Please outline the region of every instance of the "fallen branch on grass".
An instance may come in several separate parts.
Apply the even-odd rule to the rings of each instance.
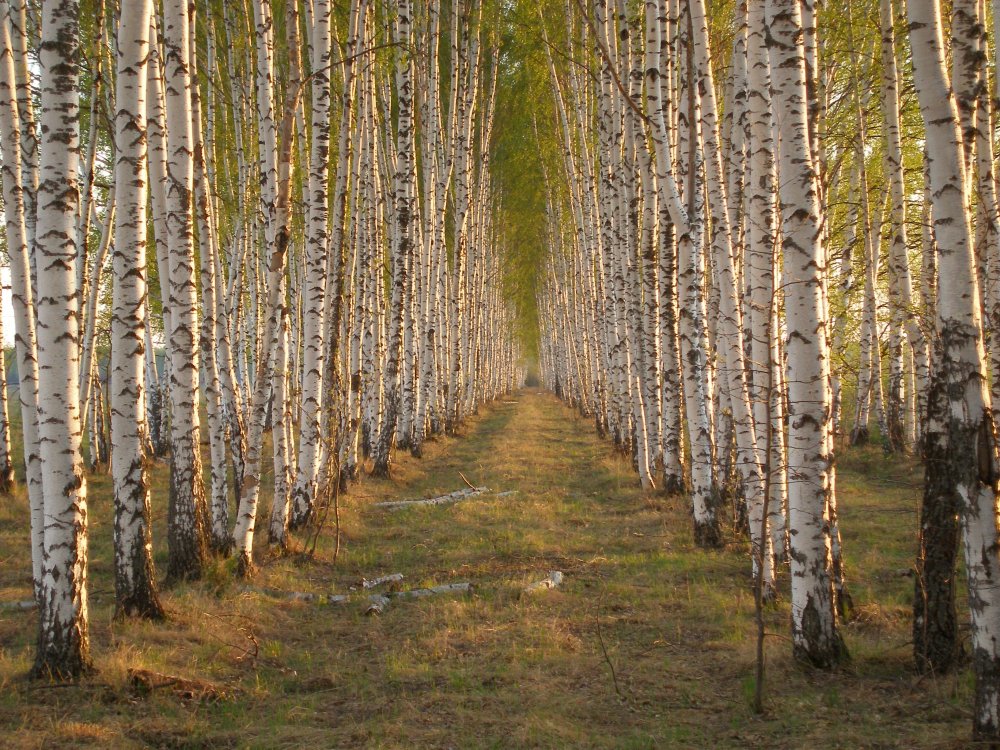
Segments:
[[[398,582],[403,580],[404,576],[402,573],[395,573],[387,575],[380,576],[370,580],[362,578],[361,585],[363,589],[368,590],[384,584]]]
[[[167,689],[184,699],[217,701],[226,699],[232,696],[232,692],[214,684],[198,680],[191,680],[171,675],[163,674],[143,669],[128,669],[128,675],[129,681],[133,688],[146,692],[161,689]]]
[[[533,593],[558,587],[563,582],[564,576],[561,571],[551,571],[545,579],[531,584],[523,589],[523,593]]]
[[[466,593],[472,591],[472,584],[469,582],[460,582],[458,583],[445,584],[426,588],[420,588],[389,594],[395,598],[419,598],[438,594],[459,592]]]
[[[37,607],[37,602],[33,600],[27,600],[23,601],[7,602],[0,603],[0,610],[15,610],[26,611],[34,609]]]
[[[381,614],[388,608],[391,598],[408,599],[420,598],[437,594],[460,592],[465,593],[472,590],[472,584],[467,581],[458,583],[444,584],[427,588],[418,588],[404,591],[370,595],[365,614]],[[307,592],[289,592],[265,588],[242,587],[244,592],[261,594],[272,598],[290,601],[299,601],[321,605],[338,605],[348,603],[352,598],[348,595],[332,595]],[[362,588],[369,590],[383,584],[403,580],[404,576],[399,572],[369,580],[362,580]]]
[[[299,601],[324,605],[334,605],[347,603],[350,598],[346,595],[325,594],[310,592],[299,592],[293,591],[289,592],[273,589],[265,588],[243,587],[243,591],[250,593],[258,593],[273,598],[282,599],[290,601]]]
[[[390,593],[385,595],[374,595],[370,597],[365,613],[369,615],[376,614],[383,614],[390,604],[392,598],[403,599],[414,599],[439,594],[460,592],[467,593],[473,589],[472,584],[468,582],[460,582],[458,583],[445,584],[426,588],[419,588],[406,591]]]
[[[409,507],[441,505],[455,503],[489,492],[489,487],[471,487],[462,489],[433,498],[383,502],[375,503],[374,506],[391,510],[396,510]]]
[[[368,605],[365,611],[365,615],[379,615],[383,614],[390,604],[390,599],[384,595],[378,594],[370,597]]]

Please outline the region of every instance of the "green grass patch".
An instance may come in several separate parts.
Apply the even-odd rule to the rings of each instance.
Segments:
[[[336,565],[330,529],[320,538],[315,559],[270,556],[260,533],[258,588],[345,594],[363,578],[402,571],[403,588],[471,580],[474,593],[395,602],[381,617],[364,617],[361,605],[323,606],[244,592],[230,581],[222,562],[203,581],[163,593],[172,618],[167,623],[113,622],[110,482],[102,475],[90,477],[92,641],[97,673],[76,686],[57,688],[25,680],[33,655],[36,613],[0,613],[0,747],[128,747],[621,748],[706,747],[961,748],[970,729],[971,675],[922,680],[911,669],[909,612],[921,474],[915,462],[884,458],[876,447],[841,453],[837,490],[849,580],[857,612],[843,630],[854,661],[834,674],[815,673],[792,663],[788,639],[787,569],[781,572],[782,599],[767,611],[766,715],[752,715],[754,625],[747,545],[730,531],[726,549],[710,553],[693,548],[689,508],[683,499],[642,493],[630,463],[594,435],[593,427],[547,394],[527,390],[470,418],[461,435],[428,442],[423,460],[397,456],[392,481],[362,480],[342,498],[343,545]],[[0,501],[0,601],[30,598],[27,506],[21,491]],[[224,685],[235,697],[214,703],[186,701],[166,691],[137,696],[126,680],[130,668],[143,668]],[[389,512],[372,507],[376,501],[434,496],[465,486],[459,471],[473,483],[518,494],[475,498],[457,505]],[[154,553],[162,570],[165,560],[166,465],[154,467]],[[557,569],[567,576],[561,588],[526,597],[521,589]]]

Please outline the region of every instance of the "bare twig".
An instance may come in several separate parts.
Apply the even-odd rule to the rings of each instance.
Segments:
[[[331,436],[328,448],[328,454],[333,458],[329,463],[331,467],[327,472],[327,479],[324,485],[323,494],[325,501],[322,506],[322,513],[313,515],[314,527],[305,547],[305,557],[314,558],[318,541],[329,515],[332,506],[335,516],[335,546],[333,562],[336,562],[341,547],[341,530],[339,500],[340,488],[340,467],[339,456],[333,445],[333,440]]]
[[[617,89],[630,109],[645,123],[649,123],[649,118],[642,109],[631,97],[620,77],[610,54],[601,40],[593,21],[586,10],[582,0],[576,0],[578,6],[583,14],[586,23],[592,32],[597,49],[607,65]]]
[[[459,471],[458,474],[467,485],[473,490],[478,490],[478,488],[469,481],[461,471]]]
[[[236,656],[236,661],[241,662],[248,659],[252,667],[256,664],[259,654],[259,643],[256,638],[249,625],[236,624],[235,628],[238,633],[248,640],[252,648],[248,648],[236,645],[229,642],[209,631],[206,633],[214,640],[223,645],[236,651],[243,652]],[[209,612],[203,612],[204,615],[214,618],[222,622],[228,622],[224,618]],[[249,619],[241,616],[240,619]]]
[[[610,671],[615,691],[621,701],[625,701],[626,698],[621,689],[618,680],[616,671],[613,663],[608,653],[603,636],[601,627],[600,614],[599,610],[595,613],[596,631],[599,643],[604,659],[608,666]]]

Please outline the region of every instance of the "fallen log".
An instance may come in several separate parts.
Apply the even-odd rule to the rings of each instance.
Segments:
[[[390,599],[384,595],[378,594],[369,597],[369,601],[365,611],[365,615],[382,615],[390,605]]]
[[[361,585],[363,589],[368,590],[384,584],[402,581],[404,577],[402,573],[394,573],[388,575],[380,576],[370,580],[362,578]]]
[[[392,599],[415,599],[440,594],[461,592],[466,594],[474,588],[470,582],[460,582],[456,583],[446,584],[425,588],[420,588],[403,591],[372,595],[369,599],[365,611],[365,615],[383,614],[390,605]]]
[[[564,577],[562,571],[551,571],[545,579],[531,584],[523,589],[523,592],[528,594],[551,589],[558,587],[563,581]]]
[[[334,605],[346,603],[350,600],[347,595],[339,595],[308,592],[287,591],[265,588],[243,587],[242,590],[248,593],[258,593],[272,598],[281,599],[289,601],[299,601],[324,605]]]
[[[468,582],[462,582],[458,583],[446,584],[425,588],[419,588],[390,594],[390,596],[398,598],[419,598],[438,594],[459,592],[466,593],[472,591],[472,584]]]
[[[458,502],[489,492],[489,488],[485,487],[465,488],[447,494],[425,499],[416,499],[397,501],[391,501],[375,503],[374,506],[390,510],[395,510],[410,507],[444,505]]]
[[[0,610],[13,610],[26,611],[34,609],[37,607],[37,602],[33,600],[23,600],[25,601],[4,602],[0,604]]]

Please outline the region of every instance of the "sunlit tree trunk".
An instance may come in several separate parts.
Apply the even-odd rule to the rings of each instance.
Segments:
[[[945,389],[940,461],[928,464],[924,506],[953,501],[959,513],[964,544],[971,616],[972,663],[976,679],[976,695],[973,722],[975,739],[992,743],[1000,742],[1000,593],[995,584],[1000,576],[997,546],[995,433],[987,388],[975,258],[968,209],[959,115],[945,75],[945,54],[938,0],[910,0],[908,8],[915,83],[925,126],[938,266],[937,329],[941,349],[934,363],[934,379]],[[925,550],[923,557],[938,553],[934,550]]]
[[[770,87],[770,66],[766,47],[763,4],[751,2],[749,7],[747,48],[749,131],[748,139],[749,165],[746,187],[747,226],[744,274],[748,291],[747,313],[744,317],[749,343],[749,370],[752,383],[753,418],[758,451],[762,460],[771,450],[768,523],[772,531],[770,555],[782,555],[784,544],[774,544],[774,534],[783,534],[784,478],[784,451],[773,449],[783,447],[783,427],[778,413],[782,399],[775,385],[780,382],[775,372],[781,365],[777,347],[777,314],[775,274],[776,259],[774,133],[771,114]],[[749,516],[752,532],[755,525],[759,526],[760,520],[752,507]],[[769,431],[768,424],[778,416],[776,428]]]
[[[37,411],[37,350],[34,299],[29,258],[30,253],[26,222],[21,154],[21,119],[18,114],[17,85],[7,19],[12,11],[6,1],[0,0],[0,149],[3,155],[2,189],[7,252],[10,260],[11,294],[15,328],[14,340],[18,374],[22,424],[22,440],[31,528],[32,579],[36,596],[40,594],[44,525],[42,480]]]
[[[691,487],[696,542],[702,546],[716,546],[722,543],[715,507],[717,503],[712,434],[712,392],[708,364],[709,346],[705,292],[705,265],[704,186],[701,178],[703,153],[699,147],[698,129],[700,121],[690,17],[684,13],[680,18],[681,86],[678,102],[678,182],[683,188],[683,196],[674,186],[676,208],[673,214],[683,213],[683,221],[675,217],[675,226],[679,226],[678,237],[679,334],[685,404],[691,453]]]
[[[282,304],[283,309],[279,313],[277,337],[271,388],[272,437],[274,479],[274,493],[269,528],[269,543],[287,546],[287,532],[291,495],[291,479],[290,464],[291,446],[288,440],[291,416],[290,395],[290,314],[286,305]],[[280,300],[284,303],[286,296],[283,280]]]
[[[272,451],[274,474],[274,490],[268,540],[273,544],[286,545],[294,469],[292,458],[293,437],[292,420],[294,385],[291,368],[293,361],[291,323],[293,308],[288,299],[288,280],[291,276],[291,263],[288,273],[283,270],[279,281],[274,367],[271,375]],[[287,203],[290,199],[291,183],[293,124],[299,113],[299,90],[302,83],[298,30],[299,19],[297,2],[288,3],[286,17],[286,45],[288,52],[288,79],[285,97],[283,129],[284,146],[278,166],[279,191],[285,196],[280,206],[275,206],[282,235],[281,242],[290,243],[288,235],[289,220]]]
[[[278,136],[274,114],[273,73],[273,24],[269,0],[254,0],[254,15],[257,31],[257,104],[260,162],[261,206],[264,219],[263,233],[266,251],[266,274],[259,285],[258,300],[261,317],[252,401],[250,405],[246,463],[242,483],[234,536],[238,556],[237,571],[243,578],[253,575],[253,544],[260,490],[263,435],[267,418],[267,401],[271,383],[270,373],[276,352],[284,306],[282,279],[284,275],[290,234],[288,213],[292,147],[292,132],[297,92],[289,92],[282,124],[282,150],[278,152]]]
[[[39,140],[34,111],[33,83],[29,68],[29,53],[28,4],[27,0],[12,0],[9,4],[9,29],[14,70],[20,143],[22,180],[22,194],[24,206],[26,240],[30,258],[30,276],[32,288],[32,299],[37,299],[35,284],[36,271],[35,264],[35,250],[37,203],[37,193],[39,181]]]
[[[393,178],[394,222],[391,273],[391,296],[387,358],[384,376],[386,413],[373,453],[373,476],[387,477],[389,473],[391,448],[400,406],[400,375],[403,340],[403,316],[406,303],[407,274],[413,249],[411,220],[414,216],[413,174],[414,170],[414,131],[411,47],[412,43],[411,8],[409,0],[398,0],[394,39],[398,46],[396,60],[396,82],[398,101],[397,144],[396,163]]]
[[[754,545],[754,564],[764,583],[765,597],[770,597],[773,586],[772,554],[769,548],[769,538],[762,526],[764,516],[762,458],[757,442],[753,415],[751,411],[745,374],[743,323],[737,290],[737,277],[733,253],[733,228],[730,223],[729,208],[726,194],[719,121],[708,36],[708,29],[703,0],[693,0],[691,5],[694,51],[700,90],[705,92],[702,102],[702,135],[706,149],[706,169],[712,231],[713,262],[718,282],[720,317],[718,324],[719,344],[723,350],[724,371],[732,416],[737,452],[737,465],[747,506],[750,511],[751,535]]]
[[[15,481],[8,402],[8,384],[5,347],[0,346],[0,494],[9,494],[13,489]],[[3,342],[4,332],[0,325],[0,342]]]
[[[314,3],[312,36],[311,123],[312,134],[307,198],[309,207],[305,255],[305,302],[303,310],[303,345],[302,390],[298,420],[300,425],[297,474],[292,496],[293,508],[311,509],[314,502],[320,452],[320,409],[323,367],[323,333],[324,325],[329,208],[328,197],[330,142],[330,123],[331,5],[329,0],[319,0]],[[352,15],[359,12],[356,2],[351,9]]]
[[[114,448],[111,457],[115,499],[115,520],[114,527],[116,608],[122,614],[158,618],[164,614],[158,598],[152,556],[149,479],[146,464],[145,370],[144,351],[146,344],[146,213],[147,195],[145,95],[152,0],[127,0],[122,3],[118,29],[115,134],[117,161],[115,167],[116,198],[119,204],[116,214],[115,236],[111,368],[111,437]]]
[[[195,222],[197,227],[200,257],[201,305],[202,315],[199,348],[202,355],[207,421],[210,450],[210,484],[206,530],[210,546],[216,553],[227,554],[230,548],[228,476],[226,460],[227,428],[220,372],[219,350],[225,346],[216,318],[219,312],[217,297],[220,293],[216,263],[218,235],[207,160],[208,156],[201,123],[201,95],[197,72],[197,48],[195,42],[195,18],[192,4],[190,8],[190,59],[194,175],[193,193]]]
[[[906,338],[911,351],[906,356],[913,358],[918,393],[925,393],[928,385],[927,381],[926,362],[920,354],[924,347],[923,336],[916,317],[910,313],[913,307],[912,284],[908,255],[905,190],[899,104],[898,77],[895,52],[893,0],[880,0],[880,13],[882,36],[882,104],[885,122],[886,151],[885,166],[890,185],[891,233],[889,256],[890,286],[890,311],[894,330],[905,330]],[[890,438],[893,448],[901,450],[913,447],[904,429],[906,418],[901,414],[898,419],[890,420]],[[890,396],[898,410],[906,409],[901,384],[891,383]],[[903,373],[894,373],[894,377],[901,377]]]
[[[170,359],[171,441],[171,471],[168,516],[168,580],[198,579],[202,574],[206,556],[206,502],[201,468],[199,400],[199,362],[196,273],[194,250],[192,193],[194,176],[191,87],[189,64],[190,41],[188,6],[183,0],[167,0],[164,5],[164,29],[163,33],[167,158],[166,223],[169,252],[169,316],[168,351]]]
[[[830,536],[824,522],[834,470],[827,433],[830,428],[829,360],[824,279],[826,257],[821,238],[822,210],[819,203],[818,178],[811,149],[802,14],[797,0],[768,0],[765,13],[778,150],[779,200],[782,222],[783,284],[788,337],[787,341],[789,517],[792,573],[792,624],[793,650],[797,658],[818,667],[830,668],[843,660],[848,654],[838,631],[831,576]]]
[[[41,73],[39,175],[37,227],[38,345],[38,418],[45,522],[42,557],[38,651],[32,673],[39,677],[74,678],[90,669],[87,585],[87,497],[81,450],[81,426],[79,408],[79,325],[75,265],[77,249],[74,236],[79,195],[77,177],[80,154],[78,113],[79,105],[77,57],[79,53],[78,5],[72,0],[48,0],[43,3],[39,65]]]

